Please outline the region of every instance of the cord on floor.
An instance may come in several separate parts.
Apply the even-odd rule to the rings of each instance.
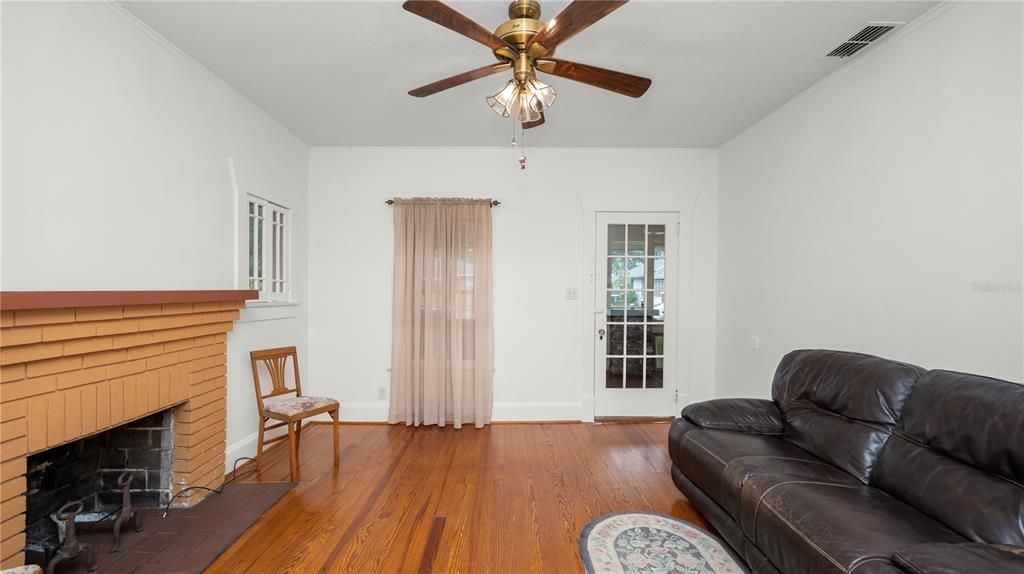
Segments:
[[[173,495],[165,506],[162,518],[166,518],[172,503],[179,496],[194,490],[202,490],[217,494],[220,494],[226,486],[238,478],[237,469],[239,462],[245,460],[252,461],[256,463],[255,467],[241,476],[248,476],[259,471],[258,461],[250,457],[240,457],[233,462],[231,477],[224,482],[220,487],[214,488],[210,488],[202,486],[194,486],[185,488]]]

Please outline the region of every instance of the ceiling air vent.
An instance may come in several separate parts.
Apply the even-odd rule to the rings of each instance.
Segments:
[[[872,22],[846,40],[825,55],[826,57],[845,58],[850,57],[877,40],[901,24],[896,22]]]

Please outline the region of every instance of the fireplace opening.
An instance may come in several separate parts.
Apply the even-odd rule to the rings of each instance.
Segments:
[[[44,564],[54,557],[60,548],[64,527],[55,516],[66,504],[78,501],[82,502],[81,511],[74,518],[74,524],[99,528],[98,522],[110,522],[111,534],[116,513],[122,508],[124,493],[118,481],[130,478],[129,492],[132,506],[139,508],[157,508],[167,504],[171,497],[173,458],[173,411],[167,409],[97,434],[29,456],[27,462],[26,552],[30,563]]]

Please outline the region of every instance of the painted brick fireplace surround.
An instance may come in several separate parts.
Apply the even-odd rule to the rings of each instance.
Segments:
[[[26,494],[26,459],[30,455],[98,433],[163,410],[173,409],[173,455],[172,494],[188,486],[218,487],[224,480],[226,425],[226,338],[247,299],[256,299],[255,291],[40,292],[0,292],[0,525],[0,569],[20,565],[24,562]],[[175,499],[183,506],[193,505],[206,494],[199,489]]]

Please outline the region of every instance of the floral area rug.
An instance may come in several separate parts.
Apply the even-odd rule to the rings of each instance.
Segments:
[[[644,512],[623,512],[604,515],[590,522],[580,536],[580,550],[587,574],[743,574],[747,572],[716,537],[689,523],[669,516]]]

